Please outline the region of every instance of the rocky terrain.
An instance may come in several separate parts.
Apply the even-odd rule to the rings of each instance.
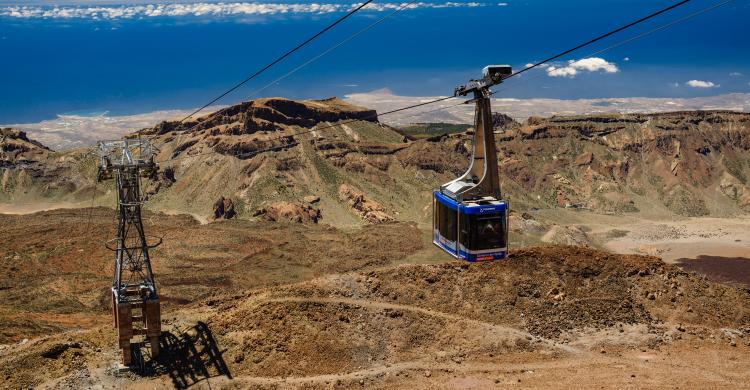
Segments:
[[[164,244],[152,252],[153,264],[158,277],[161,298],[169,306],[189,303],[215,291],[241,291],[259,286],[293,282],[332,272],[344,272],[365,267],[384,266],[424,249],[422,234],[413,223],[397,223],[369,226],[364,229],[347,232],[325,225],[318,226],[229,220],[203,225],[187,215],[171,216],[159,213],[147,213],[143,219],[149,236],[164,237]],[[0,215],[3,237],[0,253],[0,344],[38,335],[81,328],[104,318],[109,321],[107,286],[111,283],[114,255],[102,245],[115,235],[115,211],[105,208],[55,210],[27,215]],[[388,240],[389,245],[380,245],[380,240]]]
[[[429,222],[430,190],[466,169],[471,131],[416,138],[378,122],[375,112],[333,99],[297,102],[276,98],[246,102],[185,123],[165,122],[132,135],[149,136],[161,151],[156,158],[162,168],[169,171],[171,177],[147,188],[152,209],[211,216],[211,205],[221,196],[232,199],[239,218],[248,218],[271,203],[284,202],[302,205],[305,197],[318,197],[322,221],[340,226],[392,219]],[[508,196],[520,210],[555,207],[588,209],[600,213],[642,212],[648,215],[709,216],[732,216],[746,213],[750,207],[750,135],[750,114],[724,111],[696,111],[653,114],[613,114],[569,117],[531,118],[522,124],[496,114],[501,180]],[[54,153],[16,131],[5,130],[12,135],[3,137],[3,199],[15,200],[32,195],[50,199],[67,197],[84,202],[92,194],[98,204],[108,204],[104,184],[93,183],[91,174],[96,161],[78,151]],[[379,206],[367,211],[357,210],[349,196],[339,194],[342,184]]]
[[[635,211],[648,207],[654,199],[672,213],[689,216],[733,214],[750,207],[750,194],[747,187],[750,115],[730,112],[675,112],[671,113],[643,115],[639,114],[577,117],[530,118],[524,126],[507,134],[511,141],[501,146],[506,158],[500,164],[506,176],[517,178],[513,181],[528,192],[547,198],[548,203],[569,207],[574,206],[604,211]],[[542,167],[541,175],[528,175],[530,165]]]
[[[78,196],[85,196],[85,192],[90,189],[91,178],[86,176],[91,172],[81,163],[85,158],[85,151],[71,151],[63,153],[57,153],[38,142],[28,137],[25,132],[9,128],[2,128],[0,132],[0,201],[14,202],[29,198],[48,198],[58,200],[67,199]]]
[[[300,101],[272,98],[242,103],[184,123],[164,122],[129,135],[151,138],[158,149],[159,175],[142,183],[147,202],[143,220],[148,234],[165,238],[152,255],[163,313],[162,357],[145,357],[136,371],[119,372],[107,296],[114,258],[102,245],[115,234],[113,183],[95,183],[96,159],[84,150],[52,151],[17,130],[3,129],[0,140],[1,206],[15,214],[0,214],[0,387],[109,387],[378,388],[637,387],[740,388],[750,383],[750,287],[746,284],[750,195],[750,114],[724,111],[536,117],[521,123],[500,114],[495,116],[502,185],[511,202],[511,260],[486,264],[458,263],[431,245],[431,190],[466,169],[472,129],[426,125],[399,129],[378,122],[376,112],[335,99]],[[702,253],[697,248],[722,248],[721,259],[687,260]],[[26,213],[26,205],[43,203],[56,210]],[[617,255],[600,249],[664,256]]]
[[[141,374],[116,372],[112,362],[117,359],[113,331],[102,307],[100,320],[79,327],[80,331],[60,333],[3,346],[0,350],[0,373],[8,386],[76,387],[97,385],[120,387],[182,387],[187,385],[262,388],[479,388],[584,386],[589,387],[719,387],[740,388],[747,385],[750,362],[750,290],[707,281],[653,257],[616,255],[583,248],[554,246],[513,251],[512,261],[478,264],[439,261],[393,266],[358,264],[349,273],[340,268],[298,283],[234,289],[231,283],[209,282],[217,287],[195,301],[168,305],[164,317],[163,358],[146,363]],[[295,269],[291,263],[277,261],[254,270],[269,273],[278,268]],[[163,290],[173,289],[169,270],[161,263]],[[387,254],[388,258],[403,262],[401,255]],[[251,272],[242,266],[230,274]]]

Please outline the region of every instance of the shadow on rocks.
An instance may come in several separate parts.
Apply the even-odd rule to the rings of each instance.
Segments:
[[[231,379],[231,374],[223,358],[222,353],[209,327],[204,322],[199,322],[190,328],[177,334],[165,331],[160,335],[160,353],[154,360],[145,355],[149,350],[144,344],[139,348],[133,348],[136,365],[134,371],[143,376],[160,376],[165,374],[169,375],[176,389],[184,389],[213,377],[225,376]]]

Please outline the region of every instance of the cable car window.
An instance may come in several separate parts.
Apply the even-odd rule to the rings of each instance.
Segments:
[[[438,228],[441,236],[445,239],[449,241],[456,241],[457,228],[456,223],[457,216],[457,212],[451,209],[447,206],[440,202],[437,202],[438,218],[439,219]]]
[[[471,222],[473,233],[471,236],[470,249],[479,250],[502,248],[506,248],[506,218],[504,213],[489,215],[471,216],[472,220]]]

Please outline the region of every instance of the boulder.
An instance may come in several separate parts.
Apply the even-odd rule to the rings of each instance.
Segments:
[[[224,216],[223,214],[224,219],[230,219],[237,215],[235,209],[234,204],[231,198],[224,198],[223,202]]]
[[[498,129],[509,127],[515,127],[519,126],[519,123],[509,116],[498,112],[494,112],[492,116],[493,128]]]
[[[321,197],[313,195],[308,195],[310,196],[305,196],[303,199],[304,202],[310,204],[315,204],[319,202]]]
[[[352,187],[345,184],[342,184],[339,188],[339,196],[341,200],[346,202],[350,208],[362,217],[366,221],[372,223],[380,223],[392,221],[395,219],[388,214],[383,206],[376,202],[366,197],[364,193]]]
[[[231,198],[226,198],[221,195],[214,204],[213,207],[213,219],[216,220],[222,218],[226,219],[230,219],[236,216],[235,205]]]
[[[224,214],[224,200],[225,200],[223,196],[222,196],[214,203],[213,208],[213,219],[217,219],[221,218]]]
[[[256,211],[253,215],[264,219],[268,221],[279,222],[308,223],[317,223],[322,217],[321,211],[304,204],[281,201],[272,204]]]
[[[592,163],[593,161],[593,153],[589,152],[578,155],[575,159],[575,164],[580,166],[583,165],[588,165]]]
[[[171,187],[176,181],[175,177],[174,168],[170,167],[167,167],[157,172],[151,183],[144,192],[144,200],[147,200],[158,193],[160,190]]]

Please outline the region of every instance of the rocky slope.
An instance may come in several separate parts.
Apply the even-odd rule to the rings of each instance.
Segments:
[[[296,101],[278,98],[265,98],[246,102],[220,110],[207,116],[192,121],[178,122],[163,122],[152,128],[135,133],[142,136],[180,135],[179,139],[167,137],[158,139],[168,144],[173,141],[172,158],[184,153],[188,155],[205,146],[218,153],[232,155],[252,153],[262,149],[278,146],[279,150],[295,145],[295,140],[292,136],[294,130],[302,128],[310,129],[324,122],[336,122],[346,120],[359,120],[377,122],[377,115],[375,111],[353,106],[335,98],[322,100]]]
[[[377,122],[377,115],[374,111],[350,105],[337,99],[297,102],[273,97],[243,103],[186,123],[164,122],[151,129],[142,130],[138,134],[152,137],[161,150],[157,159],[162,166],[174,169],[177,184],[152,196],[150,203],[155,208],[184,210],[205,215],[205,205],[222,196],[234,199],[240,218],[258,217],[267,219],[325,223],[344,225],[393,220],[391,215],[407,208],[407,200],[393,197],[394,192],[427,194],[430,185],[397,182],[404,174],[404,167],[389,169],[397,153],[410,145],[394,130]],[[315,198],[320,215],[306,206],[305,198]],[[345,194],[339,190],[342,185],[348,186]],[[421,216],[413,215],[406,220],[415,220]],[[314,129],[338,124],[320,131]]]
[[[498,115],[498,144],[502,181],[507,194],[518,208],[547,207],[574,207],[609,213],[643,212],[653,215],[735,215],[750,209],[750,164],[750,114],[706,111],[640,115],[636,114],[573,117],[531,118],[523,125]],[[218,113],[198,121],[188,134],[175,131],[164,133],[162,124],[152,131],[163,137],[164,149],[173,160],[178,175],[189,176],[190,181],[215,178],[196,174],[202,170],[195,166],[205,164],[221,176],[222,189],[254,209],[262,207],[260,199],[301,203],[304,196],[320,196],[323,221],[330,212],[336,224],[346,214],[345,224],[360,219],[372,221],[381,218],[368,218],[338,194],[340,185],[346,185],[379,205],[379,211],[399,219],[427,221],[431,189],[465,170],[469,154],[471,131],[416,140],[403,139],[398,131],[374,122],[359,121],[297,136],[299,119],[278,121],[271,143],[261,141],[267,134],[259,134],[254,126],[243,132],[238,119],[218,120],[229,116]],[[279,151],[224,162],[213,157],[201,158],[206,153],[229,154],[257,150],[269,145],[279,146]],[[246,114],[231,111],[237,118],[252,112],[252,105],[245,105]],[[353,111],[344,117],[362,117],[366,111]],[[242,135],[229,137],[225,125]],[[271,100],[261,104],[284,106]],[[187,182],[185,189],[198,187]]]
[[[12,172],[29,171],[31,178],[39,178],[41,172],[44,168],[44,164],[48,159],[51,153],[51,150],[39,143],[28,138],[25,132],[10,128],[2,128],[0,131],[0,166],[3,170],[2,183],[0,183],[1,188],[5,191],[9,190],[12,184]]]
[[[151,207],[157,210],[186,212],[206,216],[212,215],[211,205],[222,196],[233,200],[239,218],[249,218],[279,201],[290,204],[289,209],[307,213],[304,198],[317,197],[322,223],[345,225],[392,220],[429,221],[430,190],[460,174],[468,164],[471,131],[416,139],[378,122],[376,112],[334,99],[303,101],[269,98],[242,103],[185,123],[165,122],[132,135],[151,136],[161,151],[156,158],[163,169],[171,170],[169,183],[145,183]],[[695,111],[654,114],[617,114],[543,118],[531,118],[522,124],[496,114],[498,155],[504,189],[517,210],[556,207],[583,208],[602,213],[642,212],[648,215],[733,216],[750,210],[750,114],[724,111]],[[30,141],[25,141],[29,150],[19,155],[33,155],[33,166],[3,163],[3,198],[13,198],[30,191],[49,197],[61,196],[52,187],[77,195],[103,193],[104,184],[97,187],[91,180],[96,160],[69,153],[53,153]],[[363,210],[357,208],[365,204],[339,192],[342,185],[376,205]],[[307,214],[281,219],[312,220]]]
[[[504,177],[520,189],[516,193],[531,193],[549,205],[565,207],[578,206],[603,211],[625,211],[665,209],[679,215],[725,215],[747,210],[750,205],[750,190],[748,186],[750,149],[750,113],[694,111],[644,115],[639,114],[570,117],[531,118],[520,128],[508,132],[500,143],[502,154],[500,166]]]
[[[256,376],[293,376],[336,373],[360,366],[379,366],[426,358],[434,362],[464,362],[508,353],[562,348],[555,343],[572,344],[582,335],[640,325],[644,344],[656,345],[684,337],[710,334],[723,328],[745,330],[750,324],[750,296],[746,290],[708,282],[652,257],[614,255],[586,249],[562,246],[521,250],[514,253],[512,261],[483,264],[451,263],[424,265],[405,265],[372,271],[330,276],[305,283],[211,299],[204,303],[205,310],[216,313],[208,322],[228,350],[229,356],[235,356],[234,372]],[[317,348],[328,333],[324,348]],[[408,334],[399,334],[398,329],[408,329]],[[303,340],[318,340],[312,346]]]
[[[37,198],[67,199],[78,194],[83,190],[90,189],[91,178],[86,176],[92,171],[84,164],[87,159],[84,151],[72,151],[65,153],[56,153],[40,143],[28,137],[24,131],[4,127],[0,132],[0,201],[26,201]]]
[[[144,374],[118,373],[111,368],[117,357],[114,332],[108,318],[79,330],[0,346],[0,375],[11,388],[32,386],[76,388],[100,385],[122,388],[157,388],[184,387],[205,381],[221,388],[413,388],[504,388],[509,386],[535,388],[594,387],[704,388],[745,386],[748,376],[750,341],[750,296],[747,289],[712,283],[652,257],[616,255],[575,247],[545,247],[515,251],[509,261],[479,264],[452,262],[437,264],[407,264],[332,273],[297,283],[235,290],[228,286],[186,306],[166,306],[161,358],[146,363]],[[275,262],[268,269],[292,268],[288,262]],[[243,273],[243,267],[232,268],[233,280]]]

